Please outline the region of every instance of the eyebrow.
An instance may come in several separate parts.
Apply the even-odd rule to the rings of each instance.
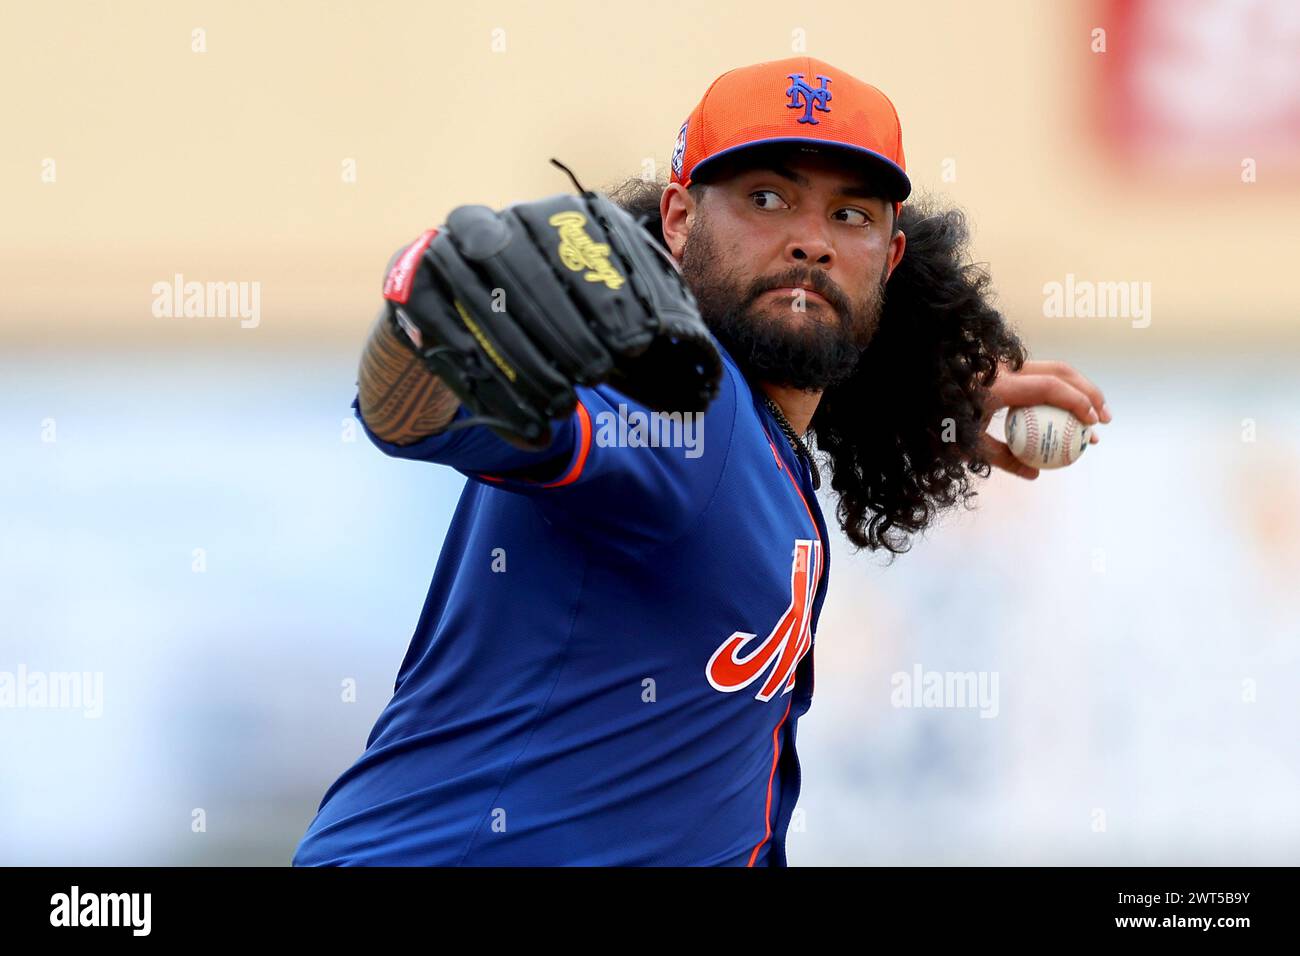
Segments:
[[[774,173],[794,183],[802,188],[809,188],[811,184],[810,180],[805,176],[778,164],[772,164],[755,168],[752,172],[769,172]],[[869,199],[883,199],[880,190],[864,183],[845,186],[837,191],[842,195],[856,198]]]

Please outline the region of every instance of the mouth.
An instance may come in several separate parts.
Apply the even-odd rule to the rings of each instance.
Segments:
[[[769,290],[766,294],[774,294],[782,296],[788,300],[793,298],[798,292],[802,291],[805,296],[805,301],[814,302],[819,302],[829,307],[830,303],[825,297],[811,289],[800,287],[779,287]]]

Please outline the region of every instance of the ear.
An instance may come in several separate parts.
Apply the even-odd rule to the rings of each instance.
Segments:
[[[906,244],[906,234],[900,231],[891,236],[888,252],[886,258],[886,282],[903,257]]]
[[[673,258],[680,261],[689,231],[693,223],[696,206],[695,198],[680,183],[668,183],[661,196],[660,205],[663,239]]]

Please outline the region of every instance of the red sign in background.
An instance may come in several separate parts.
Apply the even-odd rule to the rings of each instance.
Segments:
[[[1112,157],[1136,165],[1136,171],[1218,180],[1225,176],[1239,180],[1244,160],[1254,160],[1262,177],[1285,170],[1289,177],[1300,177],[1300,3],[1295,0],[1101,0],[1095,24],[1105,30],[1106,53],[1095,53],[1100,68],[1095,104],[1101,147]]]

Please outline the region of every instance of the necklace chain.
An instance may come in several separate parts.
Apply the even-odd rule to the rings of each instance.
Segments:
[[[788,441],[792,451],[797,457],[802,456],[808,463],[814,489],[818,489],[820,485],[819,470],[815,463],[809,450],[780,408],[770,397],[765,395],[764,400],[766,406],[776,420]]]

